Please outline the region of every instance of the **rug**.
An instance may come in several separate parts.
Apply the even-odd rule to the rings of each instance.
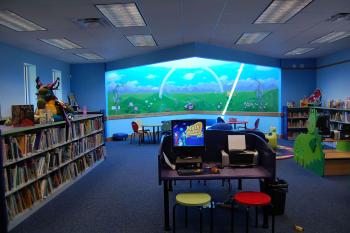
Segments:
[[[277,149],[276,150],[276,159],[278,160],[282,159],[286,159],[294,157],[293,148],[291,147],[284,146],[278,145]]]

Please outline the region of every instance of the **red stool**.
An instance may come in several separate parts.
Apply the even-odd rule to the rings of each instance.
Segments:
[[[267,194],[260,192],[238,192],[233,196],[234,202],[232,203],[231,214],[231,232],[233,232],[234,222],[234,203],[236,203],[242,205],[246,207],[246,233],[248,233],[249,217],[249,208],[252,207],[256,207],[256,227],[258,227],[258,207],[262,207],[269,206],[271,207],[272,219],[272,233],[274,233],[275,222],[272,203],[271,202],[271,197]]]

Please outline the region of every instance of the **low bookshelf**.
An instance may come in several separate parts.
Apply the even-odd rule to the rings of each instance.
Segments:
[[[17,128],[0,126],[1,152],[1,165],[2,175],[1,198],[6,211],[3,215],[1,222],[6,222],[9,230],[13,228],[30,215],[90,171],[104,160],[105,156],[104,127],[104,123],[103,114],[90,114],[85,116],[81,115],[76,116],[68,123],[63,121],[49,124],[42,124],[29,127],[23,127]]]
[[[300,133],[304,133],[307,132],[307,122],[309,114],[309,108],[307,107],[285,107],[287,106],[283,107],[284,120],[282,122],[282,126],[284,138],[290,140],[294,140]]]

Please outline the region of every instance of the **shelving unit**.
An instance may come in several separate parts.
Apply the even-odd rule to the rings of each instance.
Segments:
[[[343,130],[344,125],[350,125],[350,109],[331,108],[329,108],[317,107],[318,110],[328,114],[330,115],[331,130]]]
[[[307,107],[297,107],[289,108],[285,106],[284,105],[283,110],[284,117],[282,122],[282,126],[284,138],[290,140],[294,140],[298,134],[302,133],[307,131],[307,122],[309,114],[309,108]]]
[[[350,125],[350,109],[331,108],[323,107],[302,107],[288,108],[283,106],[284,117],[282,123],[283,132],[284,138],[290,140],[294,140],[297,135],[303,132],[307,131],[306,121],[307,122],[309,110],[311,108],[315,108],[321,114],[330,114],[330,130],[337,130],[342,131],[345,125]]]
[[[1,194],[0,207],[5,207],[6,211],[1,219],[2,226],[6,226],[8,221],[8,229],[11,229],[77,180],[101,162],[105,156],[104,139],[104,131],[103,114],[93,114],[85,116],[77,116],[68,125],[64,122],[57,122],[50,124],[45,124],[28,127],[15,128],[11,127],[0,127],[1,151]],[[1,233],[8,230],[1,229]]]

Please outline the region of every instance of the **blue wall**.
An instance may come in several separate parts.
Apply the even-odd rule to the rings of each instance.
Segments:
[[[97,64],[75,64],[70,66],[71,74],[71,91],[75,96],[77,101],[81,108],[85,105],[89,111],[97,111],[102,109],[106,109],[105,88],[105,81],[104,77],[105,73],[105,63],[99,63]]]
[[[350,97],[350,93],[349,89],[350,85],[350,49],[320,58],[316,61],[319,67],[317,71],[317,86],[321,89],[324,103],[332,99],[345,99],[346,97]]]
[[[64,99],[67,100],[67,96],[70,92],[69,65],[61,61],[24,50],[0,43],[0,96],[1,112],[3,117],[11,116],[11,105],[20,104],[25,104],[24,87],[24,63],[28,63],[36,66],[36,73],[40,78],[43,83],[52,82],[52,69],[56,69],[62,71],[62,87]]]
[[[316,86],[316,77],[317,73],[316,66],[316,59],[285,59],[281,61],[282,76],[281,85],[281,91],[282,93],[281,98],[281,102],[282,106],[286,105],[288,101],[295,101],[296,104],[299,105],[299,100],[305,96],[309,96],[314,90]]]

